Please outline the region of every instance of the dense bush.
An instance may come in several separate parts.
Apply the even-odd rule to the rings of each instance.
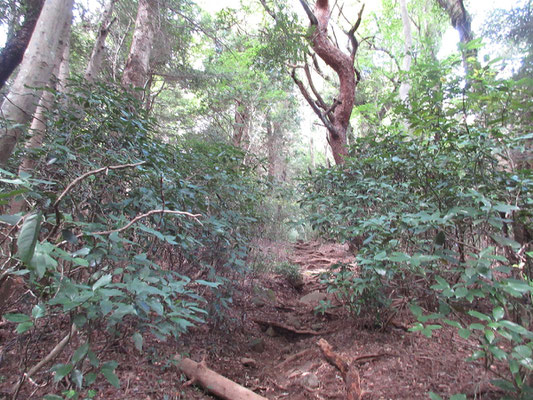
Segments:
[[[487,367],[497,360],[508,362],[509,374],[496,384],[524,398],[532,393],[533,350],[532,313],[533,273],[531,242],[533,235],[533,175],[530,168],[516,162],[516,154],[524,154],[532,137],[526,130],[531,100],[526,94],[531,88],[531,81],[498,80],[488,67],[473,72],[470,90],[461,90],[461,79],[452,73],[457,60],[448,60],[441,64],[419,65],[412,73],[413,89],[409,104],[398,104],[394,123],[378,130],[373,137],[359,138],[351,149],[351,157],[340,167],[320,170],[304,181],[302,205],[310,210],[310,219],[316,229],[334,239],[350,242],[357,250],[356,261],[358,268],[342,265],[335,267],[328,276],[329,290],[335,291],[353,313],[373,315],[382,326],[389,321],[393,299],[406,298],[419,322],[411,329],[429,336],[444,323],[456,327],[461,337],[476,337],[480,345],[471,359],[485,358]]]
[[[203,322],[208,312],[220,312],[229,299],[224,287],[233,275],[245,271],[250,239],[256,230],[263,187],[253,168],[243,164],[243,152],[222,143],[206,143],[182,140],[172,132],[160,132],[156,122],[146,115],[137,100],[114,87],[105,85],[88,86],[73,81],[67,96],[61,96],[48,114],[47,138],[42,148],[18,152],[12,161],[13,168],[25,156],[34,157],[39,164],[32,174],[1,170],[0,206],[4,211],[0,218],[4,227],[2,279],[18,274],[35,296],[18,305],[19,312],[3,315],[8,321],[18,322],[17,333],[34,334],[49,321],[68,320],[66,335],[77,332],[81,345],[67,363],[53,367],[56,382],[69,375],[77,390],[90,386],[101,372],[114,386],[120,384],[113,372],[117,364],[113,361],[100,360],[92,346],[98,336],[105,335],[110,339],[120,334],[130,336],[137,349],[142,349],[144,336],[148,331],[162,339],[171,335],[177,336],[195,323]],[[211,301],[209,309],[201,294],[201,287],[210,288],[217,301]],[[22,200],[27,211],[13,215],[9,213],[10,206]],[[2,306],[2,314],[11,301],[8,297]]]

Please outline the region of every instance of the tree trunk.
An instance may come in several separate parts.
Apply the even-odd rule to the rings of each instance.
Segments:
[[[6,81],[23,59],[24,53],[29,43],[36,24],[44,4],[44,0],[26,0],[26,13],[24,16],[24,21],[21,27],[13,36],[9,38],[5,46],[0,53],[0,89],[4,86]]]
[[[112,17],[113,10],[116,0],[109,0],[102,14],[102,20],[98,34],[84,77],[89,83],[95,82],[94,81],[101,69],[106,39],[109,33],[110,27],[113,22]]]
[[[58,56],[59,44],[65,24],[71,20],[73,0],[46,0],[40,16],[22,62],[20,70],[6,99],[2,104],[1,113],[11,125],[0,135],[0,165],[4,165],[10,157],[23,130],[20,125],[24,125],[32,119],[40,97],[31,87],[42,87],[48,84],[54,63]]]
[[[460,42],[464,45],[473,40],[473,34],[471,30],[471,18],[466,10],[462,0],[436,0],[439,4],[446,12],[450,18],[453,27],[458,31],[460,38]],[[468,74],[470,67],[469,58],[477,58],[477,50],[470,50],[466,51],[462,50],[463,64],[466,71]]]
[[[240,100],[236,100],[235,116],[234,129],[233,135],[232,142],[235,147],[239,147],[245,149],[246,142],[248,141],[250,113],[249,109],[246,105],[242,105],[242,103]]]
[[[412,61],[411,51],[412,47],[412,40],[411,25],[408,13],[407,6],[407,0],[400,0],[400,6],[402,19],[404,38],[404,55],[402,68],[404,72],[408,72],[410,69]],[[406,101],[408,97],[411,85],[406,79],[400,85],[399,93],[401,101]]]
[[[345,54],[328,38],[328,26],[330,18],[329,0],[316,0],[314,12],[310,11],[305,0],[300,0],[310,20],[313,29],[311,37],[312,48],[323,61],[334,70],[339,79],[339,92],[334,104],[322,113],[313,102],[308,93],[304,93],[305,89],[293,73],[293,77],[306,99],[313,109],[326,124],[328,131],[328,140],[336,164],[343,164],[347,153],[347,131],[355,100],[355,89],[357,84],[356,73],[354,66],[354,60],[358,45],[354,34],[360,22],[361,13],[357,22],[347,34],[352,44],[351,54]],[[324,109],[323,105],[319,106]]]
[[[139,0],[138,6],[138,10],[133,38],[128,58],[123,75],[122,82],[122,86],[128,89],[132,88],[144,88],[148,78],[150,56],[154,38],[154,27],[153,23],[156,4],[156,0]],[[143,97],[141,91],[137,91],[133,94],[140,99]]]

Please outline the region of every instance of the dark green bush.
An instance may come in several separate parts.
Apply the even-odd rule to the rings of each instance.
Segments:
[[[533,274],[531,241],[533,237],[532,205],[533,177],[532,170],[516,163],[513,156],[524,153],[532,137],[527,131],[525,114],[531,107],[531,98],[525,95],[532,81],[497,80],[488,68],[474,71],[471,92],[462,91],[459,78],[451,73],[457,62],[448,60],[444,63],[418,66],[412,73],[413,87],[409,105],[398,104],[395,124],[381,128],[374,137],[358,138],[351,149],[351,157],[340,167],[319,170],[304,181],[302,205],[310,211],[310,221],[318,231],[334,239],[349,242],[357,249],[357,269],[336,266],[329,276],[330,291],[336,291],[355,315],[365,312],[380,319],[395,297],[407,298],[419,322],[413,329],[429,336],[444,323],[457,327],[461,336],[477,338],[481,346],[472,359],[485,358],[488,365],[497,360],[508,362],[510,375],[496,384],[524,398],[531,394],[532,353],[533,349],[532,314]]]

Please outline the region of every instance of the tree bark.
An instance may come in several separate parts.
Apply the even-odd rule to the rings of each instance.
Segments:
[[[46,113],[54,102],[54,92],[46,89],[42,95],[33,117],[30,129],[30,137],[25,146],[26,152],[19,168],[19,174],[23,172],[30,173],[34,170],[38,162],[31,151],[42,146],[46,132],[47,122],[47,117]],[[64,92],[66,89],[66,82],[70,72],[69,64],[70,44],[71,22],[69,19],[65,24],[62,36],[57,54],[58,58],[55,60],[49,84],[49,88]],[[15,197],[10,205],[11,214],[15,214],[25,210],[26,204],[22,197]],[[53,78],[57,75],[57,79]]]
[[[41,94],[35,92],[31,87],[42,87],[48,84],[57,54],[64,25],[71,20],[73,0],[46,0],[33,34],[23,59],[20,70],[7,97],[2,104],[1,113],[12,125],[8,126],[0,136],[0,165],[5,165],[13,152],[17,142],[23,131],[22,126],[30,121],[35,111]]]
[[[211,393],[221,399],[228,400],[267,400],[267,399],[240,385],[211,370],[203,363],[198,363],[187,358],[177,359],[179,370],[183,372],[190,379],[192,383],[197,383]]]
[[[458,31],[460,37],[460,41],[464,46],[474,38],[471,28],[471,17],[466,10],[464,5],[463,0],[436,0],[439,4],[446,12],[450,18],[453,27]],[[468,74],[470,67],[469,58],[473,57],[477,58],[477,51],[473,49],[466,51],[462,51],[463,60],[463,64],[466,71]]]
[[[110,27],[113,23],[112,16],[113,10],[116,0],[109,0],[102,14],[102,20],[98,34],[84,77],[89,83],[95,82],[94,81],[101,69],[106,39],[109,33]]]
[[[234,131],[233,134],[232,142],[235,147],[239,147],[245,149],[247,140],[248,142],[249,129],[250,111],[248,106],[242,104],[241,100],[236,100],[235,111]]]
[[[13,36],[9,38],[5,46],[0,53],[0,89],[4,86],[6,81],[16,68],[22,61],[38,19],[44,4],[44,0],[26,0],[26,12],[24,16],[24,21],[21,27]]]
[[[139,0],[138,6],[138,10],[133,38],[128,58],[122,78],[122,86],[127,89],[134,88],[144,88],[148,78],[150,57],[154,38],[154,26],[153,22],[156,5],[156,0]],[[142,91],[137,91],[133,94],[140,99],[142,98]]]
[[[412,46],[412,41],[411,24],[408,13],[407,6],[407,0],[400,0],[400,6],[402,19],[404,38],[404,55],[402,68],[404,73],[410,71],[412,60],[411,52]],[[411,85],[407,80],[403,80],[401,84],[399,90],[400,99],[403,101],[406,101],[408,97]]]
[[[352,50],[350,54],[343,53],[328,37],[328,26],[330,18],[329,0],[317,0],[312,13],[304,0],[300,0],[307,14],[313,29],[311,37],[312,48],[325,63],[334,70],[339,79],[339,91],[333,105],[323,112],[317,107],[314,100],[304,92],[305,88],[298,80],[293,72],[293,78],[308,102],[326,125],[328,132],[328,140],[336,164],[343,164],[347,153],[347,131],[355,100],[355,89],[358,82],[354,65],[355,54],[357,50],[358,44],[354,34],[359,25],[361,18],[361,12],[357,21],[347,34],[352,44]],[[312,85],[311,86],[312,91],[316,92]]]

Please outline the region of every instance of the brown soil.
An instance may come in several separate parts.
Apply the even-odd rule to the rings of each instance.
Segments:
[[[430,390],[446,398],[455,393],[467,393],[471,399],[495,399],[501,397],[489,383],[495,376],[480,363],[465,362],[477,343],[461,339],[451,327],[436,331],[431,339],[406,330],[414,321],[402,302],[398,302],[397,311],[385,330],[366,330],[341,307],[334,307],[323,315],[315,313],[312,305],[299,301],[303,296],[314,292],[315,302],[325,297],[326,288],[317,275],[339,261],[350,263],[353,259],[346,246],[312,241],[281,248],[275,244],[277,259],[286,259],[301,266],[305,284],[301,287],[280,274],[266,273],[257,274],[237,283],[233,294],[233,306],[222,322],[194,327],[179,340],[162,342],[152,337],[145,339],[144,352],[138,352],[129,339],[100,345],[104,349],[103,358],[120,362],[116,372],[122,382],[120,390],[103,383],[97,389],[97,399],[212,399],[203,390],[187,383],[187,379],[179,373],[172,360],[177,355],[185,355],[197,361],[203,361],[213,370],[269,399],[346,399],[346,388],[340,372],[325,359],[317,343],[321,337],[331,344],[334,350],[359,372],[364,399],[428,399]],[[13,323],[3,323],[0,327],[0,341],[3,356],[0,367],[0,398],[11,398],[9,391],[20,376],[22,344],[14,342]],[[19,399],[40,398],[46,393],[61,393],[68,383],[52,383],[50,372],[46,368],[23,386]],[[42,354],[36,351],[28,365],[32,365],[60,340],[56,327],[49,327],[37,338]],[[272,254],[272,244],[265,244],[264,248]],[[330,295],[329,299],[335,304],[337,300]],[[77,348],[75,339],[72,348]]]

